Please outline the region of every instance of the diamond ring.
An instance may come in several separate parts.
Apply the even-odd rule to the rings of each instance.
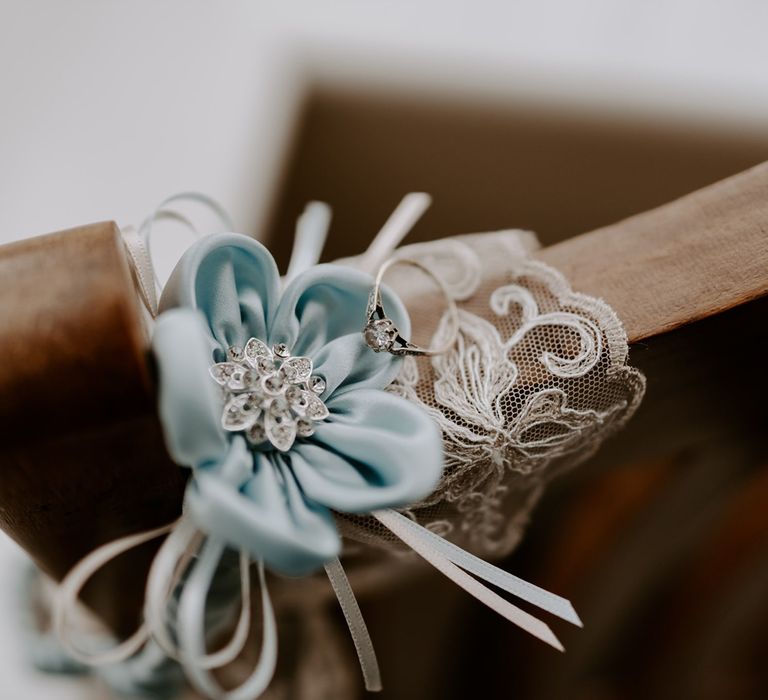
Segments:
[[[375,352],[385,352],[400,356],[431,356],[446,353],[454,344],[458,334],[458,312],[454,301],[441,279],[425,265],[415,259],[400,257],[392,257],[379,268],[374,284],[369,296],[366,313],[366,324],[362,332],[365,343]],[[417,268],[434,280],[448,303],[447,311],[451,324],[451,334],[448,342],[438,348],[423,348],[411,342],[402,336],[392,320],[388,318],[382,304],[381,286],[384,273],[395,264],[405,264]]]

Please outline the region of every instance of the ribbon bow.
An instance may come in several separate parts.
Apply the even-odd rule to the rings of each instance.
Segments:
[[[273,675],[278,635],[265,579],[265,567],[282,574],[305,575],[324,566],[349,625],[369,691],[381,688],[379,669],[368,633],[338,556],[342,547],[332,512],[372,515],[415,551],[459,585],[511,621],[560,650],[562,646],[547,625],[500,597],[467,572],[575,624],[582,624],[569,602],[507,573],[461,549],[393,510],[423,500],[435,487],[442,473],[443,450],[440,432],[422,408],[385,390],[399,372],[399,357],[370,351],[360,334],[372,278],[366,273],[338,265],[316,265],[328,221],[314,209],[297,232],[302,245],[294,256],[284,290],[273,258],[259,242],[235,233],[203,237],[184,254],[163,290],[152,343],[158,367],[160,413],[169,452],[177,463],[192,468],[182,519],[169,526],[104,545],[76,566],[62,584],[56,618],[58,631],[72,654],[88,663],[110,663],[133,654],[150,637],[183,665],[191,682],[208,697],[250,700],[263,693]],[[69,637],[65,616],[87,578],[109,559],[136,545],[169,532],[149,572],[143,627],[121,645],[97,657],[80,651]],[[241,614],[231,641],[215,655],[206,653],[205,614],[208,594],[227,549],[240,551]],[[209,671],[234,659],[245,644],[250,624],[250,561],[257,562],[264,622],[261,657],[249,678],[235,690],[224,692]],[[423,201],[410,197],[382,230],[390,248],[405,234],[394,230],[392,220],[410,228]],[[399,328],[408,334],[409,318],[399,298],[384,289],[387,310]],[[169,600],[178,595],[176,620],[170,621]],[[381,257],[381,236],[366,257]]]

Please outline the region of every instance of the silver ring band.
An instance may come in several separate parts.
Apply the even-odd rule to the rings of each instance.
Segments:
[[[399,257],[391,257],[379,269],[369,296],[366,314],[366,324],[362,332],[366,345],[376,352],[385,352],[399,356],[431,356],[443,354],[452,348],[458,335],[458,313],[456,305],[441,279],[425,265],[415,259]],[[381,288],[383,276],[388,269],[397,264],[406,264],[417,268],[434,280],[447,302],[452,328],[450,340],[442,346],[437,348],[423,348],[402,337],[394,323],[387,315],[382,303]]]

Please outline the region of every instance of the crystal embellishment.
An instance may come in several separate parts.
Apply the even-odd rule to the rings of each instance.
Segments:
[[[241,362],[244,358],[244,351],[242,347],[236,346],[232,346],[228,348],[228,355],[229,359],[235,362]]]
[[[393,345],[398,335],[398,330],[389,318],[382,318],[384,319],[370,320],[363,330],[364,339],[367,345],[376,352],[388,351]]]
[[[232,432],[243,432],[253,446],[271,446],[282,452],[289,451],[297,438],[306,438],[314,433],[316,423],[326,419],[330,413],[320,396],[326,389],[325,379],[313,374],[313,363],[309,357],[292,356],[288,347],[281,343],[270,348],[260,340],[251,337],[243,348],[233,346],[227,350],[227,361],[210,366],[210,375],[221,388],[224,398],[224,404],[221,422],[223,429]]]
[[[312,391],[319,395],[323,394],[326,389],[326,383],[323,377],[315,376],[310,379],[309,386]]]

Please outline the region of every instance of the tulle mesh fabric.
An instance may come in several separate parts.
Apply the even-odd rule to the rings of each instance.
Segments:
[[[500,557],[509,553],[520,540],[533,509],[551,478],[585,460],[634,413],[646,387],[643,374],[627,366],[627,340],[619,319],[603,301],[574,292],[559,272],[529,256],[537,246],[534,235],[519,230],[459,237],[401,248],[397,255],[418,259],[442,279],[459,308],[459,338],[448,355],[406,359],[399,377],[389,389],[423,406],[442,428],[445,450],[445,470],[438,487],[427,499],[402,511],[420,524],[482,557]],[[416,342],[440,344],[450,334],[446,303],[428,277],[403,266],[394,268],[390,283],[409,306]],[[348,541],[399,549],[399,541],[372,517],[339,515],[339,524]]]

